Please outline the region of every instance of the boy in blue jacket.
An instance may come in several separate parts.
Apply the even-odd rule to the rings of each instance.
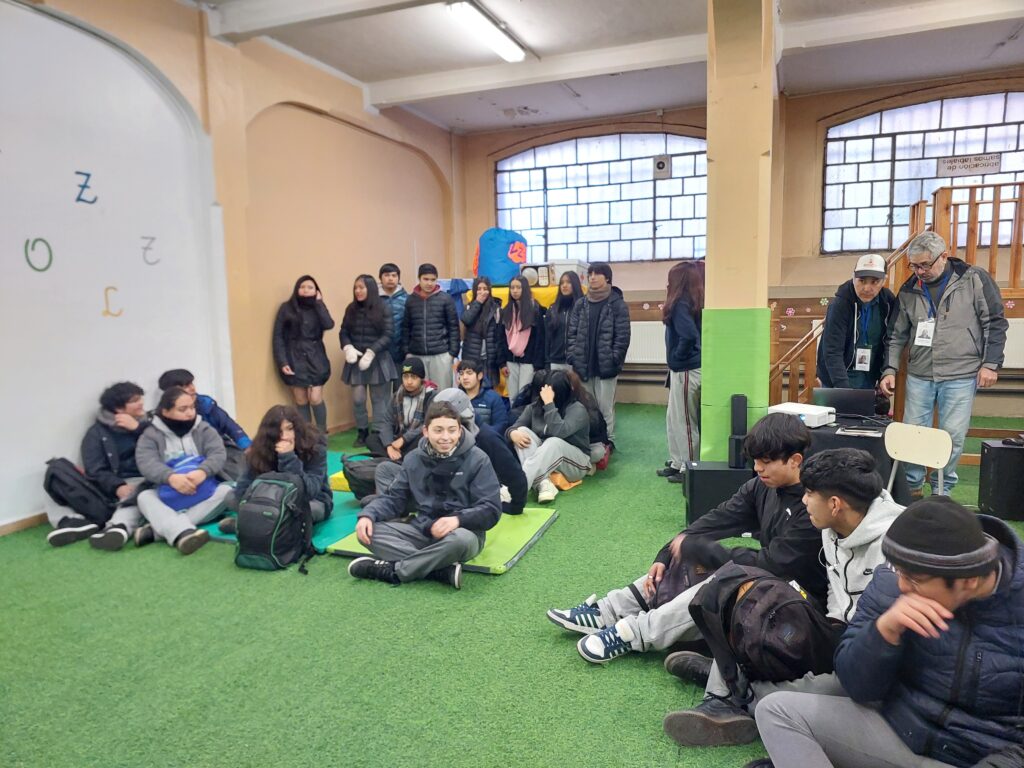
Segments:
[[[195,398],[196,413],[215,429],[224,441],[228,455],[222,474],[229,479],[236,480],[240,478],[245,469],[245,459],[243,454],[248,450],[252,443],[251,439],[237,422],[217,404],[216,400],[208,395],[198,394],[194,382],[194,375],[186,369],[174,369],[163,372],[157,383],[162,392],[174,386],[180,387]]]
[[[777,692],[765,698],[756,710],[757,726],[772,759],[751,765],[853,768],[902,765],[929,768],[933,766],[1021,765],[1024,721],[1024,543],[1004,522],[992,517],[976,515],[947,497],[935,496],[911,504],[891,525],[881,546],[890,566],[877,569],[835,654],[836,674],[849,697]]]
[[[473,359],[463,359],[457,369],[459,387],[469,396],[478,424],[486,424],[502,436],[510,425],[509,408],[504,398],[491,388],[491,383],[486,382],[484,365],[481,361]]]

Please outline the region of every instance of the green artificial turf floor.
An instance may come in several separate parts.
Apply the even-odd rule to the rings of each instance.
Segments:
[[[499,577],[467,573],[461,593],[432,582],[397,587],[353,580],[345,572],[348,559],[325,556],[312,560],[307,577],[291,571],[266,573],[235,568],[231,546],[212,543],[187,559],[163,544],[111,554],[93,550],[84,542],[56,550],[45,545],[45,525],[0,539],[0,766],[75,766],[541,766],[698,766],[732,768],[764,753],[760,743],[738,748],[679,749],[661,732],[664,713],[696,704],[702,692],[663,673],[662,654],[631,654],[600,668],[577,656],[574,636],[547,622],[543,612],[622,585],[647,570],[656,550],[684,524],[681,488],[653,477],[665,456],[664,409],[656,406],[619,406],[619,451],[608,471],[557,498],[559,520],[514,569]],[[977,469],[967,470],[956,496],[975,504]],[[351,434],[332,438],[332,449],[352,452]]]

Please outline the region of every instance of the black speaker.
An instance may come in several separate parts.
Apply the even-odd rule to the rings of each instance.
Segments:
[[[689,524],[731,497],[742,484],[754,476],[753,470],[746,467],[734,468],[723,462],[691,462],[686,465],[686,474],[683,492],[687,500],[686,522]]]
[[[745,395],[740,394],[731,396],[731,428],[730,435],[742,437],[747,434],[747,399]]]
[[[729,458],[728,463],[731,468],[741,468],[750,466],[747,459],[743,453],[743,443],[745,439],[745,435],[731,435],[729,438]]]
[[[979,485],[979,509],[982,513],[1009,520],[1024,520],[1024,447],[1009,446],[996,439],[982,442]]]

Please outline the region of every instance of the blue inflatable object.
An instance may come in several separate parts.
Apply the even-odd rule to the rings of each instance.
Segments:
[[[526,242],[522,235],[514,231],[498,228],[490,228],[480,236],[478,246],[474,275],[489,277],[494,285],[507,286],[511,279],[519,275],[522,265],[526,263]]]

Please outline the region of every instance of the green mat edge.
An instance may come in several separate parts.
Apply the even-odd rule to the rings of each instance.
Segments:
[[[514,557],[503,565],[490,570],[479,565],[463,564],[463,571],[493,575],[500,575],[505,573],[517,564],[524,555],[548,529],[559,516],[557,510],[552,509],[549,518],[519,550]],[[357,552],[349,550],[327,548],[327,554],[348,557],[358,557],[367,556],[369,552]]]

